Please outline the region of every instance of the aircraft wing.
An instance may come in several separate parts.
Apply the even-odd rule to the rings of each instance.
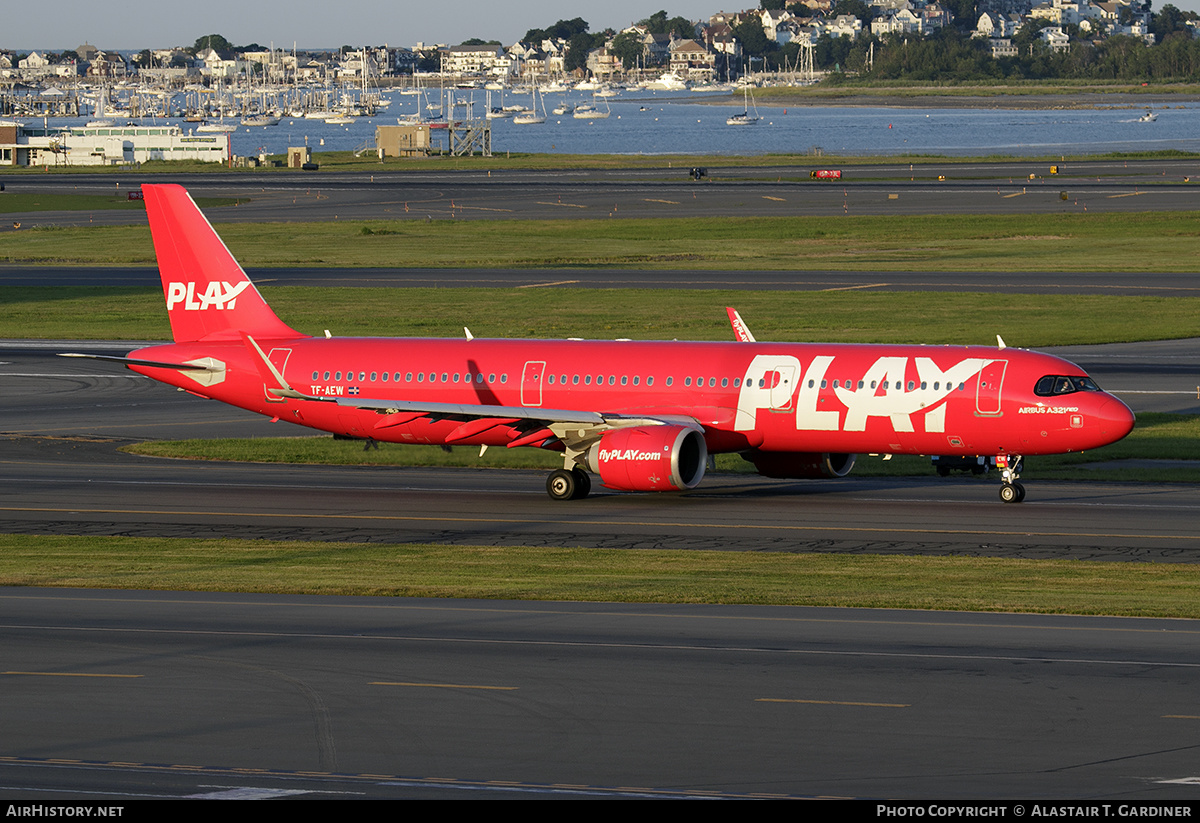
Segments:
[[[433,421],[450,420],[462,421],[462,425],[446,438],[448,442],[465,439],[501,425],[515,428],[520,434],[508,443],[508,447],[545,445],[554,440],[561,441],[569,451],[582,451],[611,429],[641,426],[675,425],[703,432],[703,426],[692,417],[681,415],[634,415],[578,410],[479,404],[462,404],[359,398],[329,398],[299,395],[304,399],[335,402],[340,406],[374,411],[382,416],[375,428],[387,428],[408,423],[423,418]],[[282,397],[295,397],[299,394],[273,389],[272,394]]]
[[[377,429],[403,425],[422,418],[434,421],[452,420],[461,421],[461,425],[446,437],[447,442],[466,439],[498,426],[510,426],[520,433],[508,443],[508,447],[545,445],[555,440],[561,441],[568,451],[582,451],[609,430],[639,426],[676,425],[702,432],[704,427],[694,418],[684,415],[632,415],[581,410],[483,404],[465,404],[351,397],[331,397],[304,394],[291,387],[250,335],[242,333],[243,342],[253,355],[259,371],[271,395],[281,398],[335,403],[340,406],[374,411],[382,417],[376,424]]]

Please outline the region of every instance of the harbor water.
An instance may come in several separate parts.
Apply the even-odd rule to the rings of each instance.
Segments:
[[[491,120],[493,153],[641,154],[645,155],[690,154],[739,155],[817,153],[848,155],[1048,156],[1165,150],[1200,152],[1200,103],[1184,103],[1156,110],[1153,122],[1142,121],[1145,109],[1020,110],[973,108],[916,108],[801,106],[760,106],[749,111],[759,119],[751,125],[727,125],[727,119],[743,110],[742,100],[731,100],[728,94],[657,93],[640,91],[596,100],[583,91],[545,96],[547,113],[561,103],[592,103],[610,115],[603,119],[582,119],[549,113],[543,124],[521,125],[508,118]],[[229,137],[234,155],[283,154],[288,146],[310,145],[315,152],[371,150],[377,125],[395,125],[399,119],[425,112],[427,97],[392,93],[384,96],[392,101],[384,113],[340,125],[298,117],[285,117],[277,126],[241,126]],[[455,118],[483,117],[487,105],[483,91],[456,91]],[[492,105],[533,104],[530,94],[493,94]],[[87,119],[51,119],[47,125],[78,125]]]

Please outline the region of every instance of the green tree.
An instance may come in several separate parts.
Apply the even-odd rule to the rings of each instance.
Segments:
[[[861,0],[838,0],[831,9],[830,16],[834,18],[840,15],[850,15],[858,18],[865,23],[869,21],[872,17],[871,7]]]
[[[744,54],[751,57],[764,57],[778,48],[777,43],[767,38],[760,18],[754,16],[733,27],[733,33],[740,43]]]
[[[1189,33],[1189,28],[1186,24],[1186,18],[1183,12],[1172,4],[1167,3],[1157,14],[1152,15],[1151,22],[1151,30],[1156,36],[1158,42],[1163,42],[1171,35],[1177,33]]]
[[[531,29],[527,31],[521,42],[533,46],[538,46],[545,39],[560,39],[569,41],[575,34],[586,33],[590,27],[587,21],[578,17],[571,20],[559,20],[552,26],[542,29]]]
[[[195,55],[206,49],[210,48],[217,52],[222,59],[230,59],[233,51],[233,46],[226,38],[218,34],[211,34],[200,37],[196,40],[192,50]]]
[[[681,16],[668,18],[666,10],[660,10],[647,18],[642,20],[637,24],[646,28],[649,33],[659,35],[669,34],[673,35],[678,39],[689,39],[695,37],[695,26],[693,22]]]
[[[643,53],[643,46],[639,37],[634,32],[623,32],[614,38],[610,47],[610,52],[620,60],[624,69],[628,71],[634,68]]]
[[[666,10],[659,10],[648,18],[641,20],[638,25],[644,26],[651,34],[663,34],[667,33],[667,21],[668,19]]]
[[[564,58],[564,69],[568,72],[572,72],[586,69],[588,56],[591,50],[603,45],[605,38],[604,34],[592,35],[584,31],[572,35],[568,42],[568,48]]]

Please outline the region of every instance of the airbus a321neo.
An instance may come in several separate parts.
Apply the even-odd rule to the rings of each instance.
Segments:
[[[400,443],[542,448],[562,453],[563,467],[548,476],[547,491],[556,501],[586,497],[594,474],[606,488],[625,491],[688,490],[701,482],[710,454],[737,452],[768,478],[842,477],[851,471],[858,453],[994,456],[1001,471],[1000,499],[1020,503],[1026,493],[1018,478],[1023,456],[1075,452],[1115,442],[1131,431],[1135,418],[1125,403],[1100,389],[1078,366],[1053,356],[1005,347],[791,344],[757,342],[732,311],[738,343],[561,340],[424,339],[311,337],[291,329],[275,315],[184,189],[173,185],[145,185],[143,191],[174,341],[112,358],[153,379],[264,415],[336,434]]]

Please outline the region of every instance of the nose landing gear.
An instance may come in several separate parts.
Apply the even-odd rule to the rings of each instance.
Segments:
[[[997,455],[996,460],[996,466],[1001,472],[1002,483],[999,494],[1001,500],[1006,503],[1020,503],[1025,499],[1026,493],[1025,487],[1017,481],[1020,472],[1023,466],[1023,458],[1018,455]]]

